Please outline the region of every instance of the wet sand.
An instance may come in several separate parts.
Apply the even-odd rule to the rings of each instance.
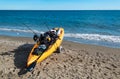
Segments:
[[[63,41],[62,45],[64,49],[61,54],[54,53],[49,57],[42,62],[37,64],[35,68],[32,72],[28,72],[21,75],[19,75],[19,74],[24,67],[28,56],[30,51],[33,46],[35,42],[31,39],[33,38],[14,37],[4,36],[0,36],[0,79],[120,79],[120,49],[116,48],[111,48],[100,46],[93,45],[81,44],[65,41]]]

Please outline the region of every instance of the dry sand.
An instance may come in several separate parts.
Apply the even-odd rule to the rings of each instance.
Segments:
[[[91,45],[79,44],[66,41],[64,41],[62,45],[64,49],[61,54],[54,53],[49,57],[42,62],[36,65],[35,69],[31,72],[28,72],[22,75],[18,75],[22,69],[25,65],[28,55],[34,43],[32,39],[30,38],[11,37],[5,36],[0,36],[0,79],[120,79],[120,49],[110,48],[99,46]]]

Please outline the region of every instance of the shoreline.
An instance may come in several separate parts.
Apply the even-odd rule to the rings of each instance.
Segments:
[[[14,36],[0,35],[0,39],[4,39],[3,38],[7,39],[11,39],[15,41],[17,41],[29,43],[35,44],[36,42],[35,43],[32,37],[20,37],[22,36],[18,37]],[[87,46],[92,47],[90,46],[95,47],[96,47],[100,48],[98,47],[103,48],[114,49],[118,49],[119,51],[120,48],[117,48],[104,46],[99,45],[87,44],[76,42],[71,41],[67,40],[64,40],[63,38],[63,43],[67,43],[80,45],[84,47],[85,46]],[[29,42],[26,41],[27,39],[28,41]]]
[[[92,46],[103,47],[107,48],[120,49],[119,47],[108,46],[96,44],[88,43],[83,43],[75,41],[68,40],[64,40],[63,38],[63,42],[69,42],[78,44]],[[28,37],[18,36],[12,36],[4,35],[0,35],[0,39],[1,37],[4,38],[10,38],[21,41],[22,40],[23,42],[24,39],[27,40],[31,41],[32,43],[36,43],[34,42],[32,37]],[[19,40],[19,38],[20,38],[20,39]]]
[[[85,44],[96,45],[108,47],[115,48],[120,48],[120,38],[119,40],[120,36],[118,35],[113,35],[115,34],[111,35],[103,34],[95,33],[97,34],[91,33],[65,33],[64,37],[65,35],[64,39],[72,42],[82,43]],[[26,29],[27,30],[18,29],[4,28],[0,28],[1,31],[0,34],[3,34],[8,36],[21,37],[32,37],[33,35],[33,34],[30,30]],[[35,30],[36,33],[44,32],[45,30],[44,31],[40,31],[32,28],[34,30]]]
[[[61,54],[54,53],[49,57],[42,62],[37,64],[35,68],[32,72],[28,72],[28,73],[22,75],[18,75],[18,74],[25,65],[28,56],[30,51],[35,43],[32,39],[33,38],[25,37],[18,37],[4,36],[0,36],[0,61],[1,59],[0,66],[0,78],[2,79],[6,79],[10,78],[15,79],[26,79],[30,78],[35,79],[58,79],[58,78],[65,79],[85,79],[90,78],[101,79],[105,78],[104,79],[112,78],[110,79],[119,79],[120,77],[120,49],[118,48],[112,48],[101,46],[85,44],[76,43],[67,41],[63,41],[62,45],[64,49]]]

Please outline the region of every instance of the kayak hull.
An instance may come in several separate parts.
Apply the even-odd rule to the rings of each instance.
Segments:
[[[34,49],[39,47],[41,45],[37,43],[36,43],[32,49],[28,57],[27,62],[27,67],[28,67],[34,62],[39,63],[45,59],[49,56],[54,52],[58,49],[57,48],[61,45],[63,39],[64,33],[64,29],[62,28],[56,28],[59,29],[60,33],[59,32],[58,38],[54,44],[50,45],[46,51],[41,55],[39,55],[41,56],[32,54],[34,51]]]

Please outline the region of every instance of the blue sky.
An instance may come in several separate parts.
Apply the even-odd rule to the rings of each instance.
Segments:
[[[120,0],[0,0],[0,10],[120,10]]]

